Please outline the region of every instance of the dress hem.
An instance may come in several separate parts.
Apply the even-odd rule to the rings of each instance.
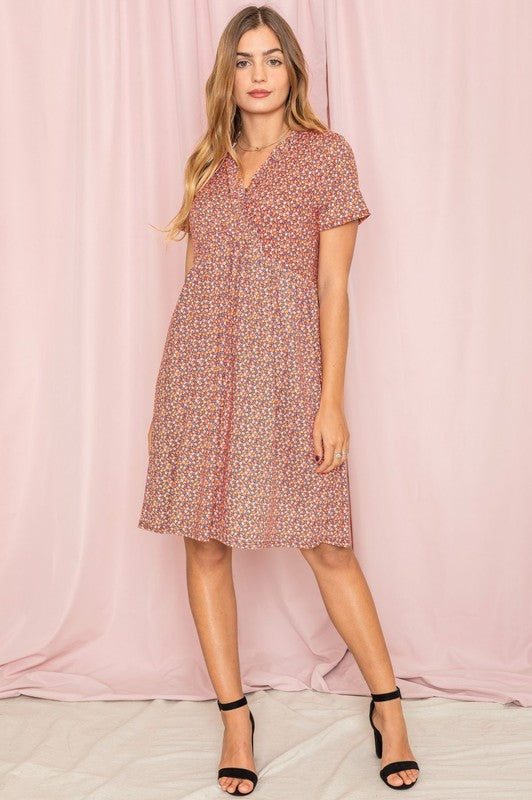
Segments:
[[[323,543],[325,543],[344,548],[352,548],[351,541],[345,544],[325,538],[319,541],[303,543],[276,540],[272,540],[268,543],[252,544],[233,543],[223,539],[222,537],[213,536],[205,538],[188,535],[176,530],[160,529],[154,527],[150,527],[147,523],[137,525],[138,529],[159,534],[175,535],[203,542],[214,540],[218,541],[236,550],[254,550],[272,548],[296,548],[311,549]]]

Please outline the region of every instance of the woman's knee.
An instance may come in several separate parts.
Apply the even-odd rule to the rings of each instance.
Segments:
[[[211,539],[206,541],[197,540],[190,537],[184,537],[186,554],[188,558],[200,563],[204,566],[215,566],[231,558],[232,551],[231,547],[215,539]]]
[[[353,550],[349,547],[344,547],[330,544],[324,542],[313,548],[299,548],[300,552],[308,563],[314,567],[337,567],[344,566],[351,562],[354,558]]]

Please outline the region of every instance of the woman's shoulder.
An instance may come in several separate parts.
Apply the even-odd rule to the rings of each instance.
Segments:
[[[299,131],[299,137],[303,148],[311,151],[313,157],[324,158],[330,157],[350,150],[351,146],[345,137],[340,133],[332,129],[321,130],[313,129],[303,129]]]

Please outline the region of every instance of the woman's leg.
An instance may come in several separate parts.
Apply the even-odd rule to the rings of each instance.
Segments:
[[[185,536],[187,586],[190,605],[208,672],[218,699],[223,703],[239,699],[243,694],[240,671],[237,631],[237,610],[232,571],[232,549],[217,540],[201,542]],[[236,766],[256,771],[251,748],[251,724],[248,705],[239,708],[220,712],[224,723],[224,734],[221,759],[218,767]],[[253,789],[251,781],[224,777],[219,780],[220,786],[231,793],[238,787],[240,792],[247,793]]]
[[[385,693],[395,690],[396,683],[392,665],[371,593],[365,578],[352,549],[323,543],[313,549],[299,548],[315,574],[323,600],[332,622],[353,655],[372,693]],[[415,760],[410,748],[400,698],[376,704],[373,719],[375,726],[381,731],[383,742],[381,767],[393,761],[406,760]],[[388,782],[396,786],[406,783],[411,784],[418,776],[418,770],[409,769],[388,777]]]

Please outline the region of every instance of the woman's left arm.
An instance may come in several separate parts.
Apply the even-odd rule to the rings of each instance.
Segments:
[[[319,409],[315,419],[313,437],[315,454],[323,460],[315,470],[319,473],[327,473],[346,461],[346,455],[336,459],[334,454],[349,450],[349,432],[344,413],[344,385],[349,323],[348,278],[354,251],[359,221],[355,220],[320,232],[318,283],[318,291],[320,311],[320,332],[322,363],[322,389]]]

